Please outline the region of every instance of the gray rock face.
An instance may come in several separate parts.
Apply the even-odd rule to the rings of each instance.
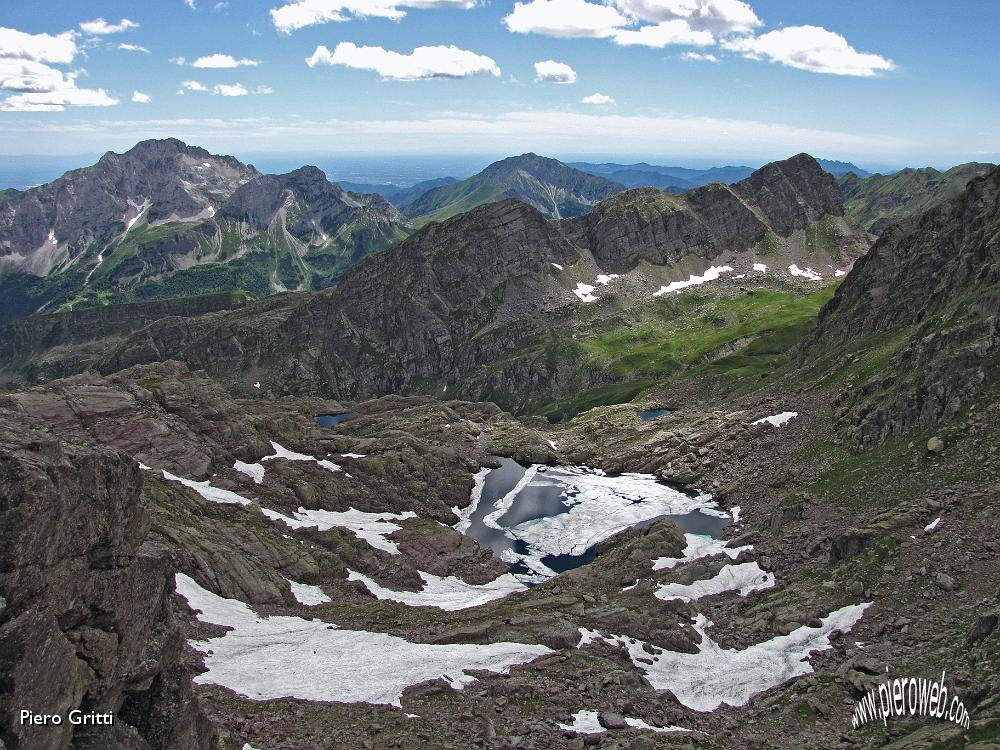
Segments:
[[[145,542],[151,518],[140,498],[142,482],[138,466],[119,452],[60,439],[9,416],[0,416],[0,528],[5,542],[0,547],[0,591],[7,605],[0,613],[0,737],[10,747],[41,748],[90,747],[113,748],[214,748],[213,733],[192,702],[189,676],[181,665],[182,641],[171,614],[173,578],[167,551]],[[59,726],[23,726],[19,710],[64,716],[72,709],[114,714],[115,724],[76,729],[66,720]]]
[[[1000,296],[995,292],[1000,281],[1000,223],[997,218],[1000,205],[1000,168],[971,182],[961,196],[914,219],[903,221],[890,228],[861,260],[820,313],[817,330],[802,344],[806,355],[845,345],[863,335],[887,337],[905,335],[904,342],[878,379],[861,386],[853,408],[845,409],[845,418],[855,425],[860,443],[877,442],[912,425],[927,425],[953,417],[980,391],[986,379],[986,367],[1000,352]]]

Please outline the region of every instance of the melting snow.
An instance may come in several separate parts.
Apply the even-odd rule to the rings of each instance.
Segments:
[[[681,290],[688,287],[701,285],[709,281],[713,281],[719,279],[722,273],[732,272],[734,269],[727,265],[718,267],[712,266],[701,276],[692,274],[687,281],[675,281],[666,286],[662,286],[653,296],[656,297]]]
[[[460,509],[456,506],[452,507],[452,511],[460,518],[459,522],[453,528],[463,534],[471,525],[471,518],[478,508],[487,475],[492,471],[488,468],[483,468],[473,476],[474,485],[470,497],[470,504],[464,509]]]
[[[731,508],[731,513],[734,524],[738,524],[741,513],[741,506],[738,505]]]
[[[613,280],[621,276],[618,274],[601,274],[596,277],[595,283],[606,286]]]
[[[595,287],[578,281],[577,287],[572,291],[582,302],[593,302],[598,299],[591,293],[594,291]]]
[[[510,491],[499,500],[494,503],[494,511],[484,517],[483,522],[485,525],[498,530],[503,530],[499,524],[499,520],[510,508],[513,504],[518,494],[529,484],[534,480],[538,472],[540,465],[535,464],[528,468],[523,475]]]
[[[546,440],[547,444],[554,450],[558,450],[558,446],[555,442],[551,440]]]
[[[846,276],[846,272],[842,271],[844,270],[837,269],[835,272],[835,276],[837,277],[841,277]]]
[[[937,517],[935,520],[928,524],[924,527],[924,531],[928,533],[933,532],[939,525],[941,521],[941,517]]]
[[[319,586],[304,584],[287,579],[290,586],[291,591],[297,601],[301,604],[308,606],[314,606],[331,602],[331,598],[323,592]]]
[[[671,691],[682,705],[700,712],[715,710],[724,703],[733,706],[744,706],[754,695],[775,687],[790,679],[814,671],[807,659],[812,652],[826,650],[830,647],[830,636],[834,631],[849,632],[870,605],[869,602],[844,607],[823,618],[820,627],[801,626],[788,634],[749,646],[741,650],[723,649],[709,638],[706,631],[712,624],[703,614],[697,615],[693,627],[702,636],[698,652],[693,654],[663,650],[655,655],[653,664],[646,664],[651,655],[643,649],[643,642],[622,636],[605,637],[594,631],[581,630],[581,646],[599,639],[625,647],[637,668],[643,671],[654,689]]]
[[[415,512],[409,511],[400,514],[363,512],[352,508],[343,512],[320,510],[309,510],[301,507],[291,517],[269,509],[262,509],[263,514],[273,520],[280,520],[293,529],[300,528],[317,527],[320,532],[335,528],[345,528],[374,548],[393,554],[400,554],[398,546],[385,537],[403,528],[388,519],[403,520],[416,517]]]
[[[359,459],[366,457],[367,454],[351,453],[343,453],[339,455],[344,458]]]
[[[303,454],[288,450],[273,440],[270,442],[275,454],[261,458],[260,461],[267,461],[277,459],[282,459],[290,461],[294,461],[315,462],[321,467],[335,473],[343,471],[340,466],[327,460],[321,460],[309,455]]]
[[[680,564],[702,558],[721,554],[725,554],[731,559],[735,560],[742,552],[753,550],[753,545],[747,545],[734,548],[727,548],[728,541],[714,539],[710,536],[684,533],[686,545],[681,558],[661,557],[653,560],[652,570],[671,569]]]
[[[564,266],[554,262],[550,264],[557,269],[561,271],[565,270],[564,269]]]
[[[525,586],[509,573],[500,576],[495,580],[483,585],[470,584],[454,576],[441,577],[421,571],[417,571],[425,583],[421,591],[398,591],[385,588],[365,575],[349,570],[348,580],[362,582],[377,599],[390,600],[414,607],[435,607],[448,611],[459,610],[482,605],[494,600],[503,598],[513,593],[525,590]]]
[[[562,729],[582,734],[593,734],[602,733],[608,731],[599,723],[597,711],[589,710],[580,710],[573,714],[573,722],[569,724],[558,723],[558,726]],[[661,727],[653,726],[640,719],[631,717],[623,717],[625,722],[632,728],[649,730],[659,733],[671,733],[690,732],[691,730],[677,726]]]
[[[797,265],[793,264],[788,267],[789,273],[793,276],[802,277],[814,281],[821,281],[823,277],[819,274],[810,268],[803,269],[799,269]]]
[[[767,265],[762,263],[753,263],[753,270],[759,272],[766,273],[767,269]]]
[[[261,387],[261,383],[258,381],[254,383],[253,386],[256,389],[260,389]]]
[[[714,577],[689,584],[669,583],[660,585],[654,595],[658,598],[666,601],[679,600],[687,602],[695,601],[704,597],[738,590],[739,595],[744,597],[756,591],[774,587],[776,582],[773,573],[763,571],[756,561],[733,565],[727,563]]]
[[[224,504],[235,504],[243,506],[249,506],[252,501],[234,492],[212,486],[208,480],[200,482],[176,476],[164,470],[163,475],[165,479],[180,483],[196,492],[209,502]]]
[[[237,460],[233,466],[234,469],[248,476],[258,485],[262,483],[265,473],[265,467],[259,463],[247,463]]]
[[[466,672],[478,669],[506,674],[513,665],[526,663],[552,651],[543,645],[512,643],[438,645],[415,643],[388,634],[342,629],[323,621],[284,616],[260,617],[239,600],[222,598],[203,588],[181,572],[175,576],[177,591],[198,614],[199,621],[233,628],[223,636],[189,643],[203,655],[207,671],[195,677],[195,683],[219,685],[256,701],[289,697],[314,701],[359,702],[399,706],[403,691],[411,685],[442,677],[456,690],[476,680]]]
[[[779,428],[798,416],[798,412],[783,412],[778,414],[762,418],[755,421],[751,422],[751,426],[755,426],[767,423],[774,427]]]

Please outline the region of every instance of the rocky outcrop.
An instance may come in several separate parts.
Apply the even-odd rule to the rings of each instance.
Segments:
[[[151,515],[141,498],[142,482],[139,467],[124,454],[71,439],[60,439],[11,414],[0,412],[0,526],[4,542],[0,550],[0,737],[9,750],[59,748],[162,749],[215,748],[214,734],[192,700],[190,677],[181,662],[183,643],[172,614],[173,572],[168,550],[147,541]],[[112,722],[75,727],[69,720],[69,711],[112,716]],[[62,716],[61,725],[33,725],[21,721],[21,711]]]
[[[748,250],[769,232],[784,237],[796,230],[804,229],[824,216],[843,216],[843,211],[835,181],[811,156],[801,154],[787,160],[770,164],[753,173],[750,177],[731,186],[715,183],[688,191],[682,196],[671,196],[652,188],[630,190],[603,202],[591,213],[567,223],[566,232],[591,248],[595,257],[605,270],[619,273],[632,269],[641,259],[656,264],[671,264],[690,254],[712,261],[724,252]]]
[[[913,425],[925,425],[952,418],[978,393],[986,379],[986,367],[1000,352],[1000,295],[996,292],[1000,279],[1000,168],[985,177],[973,180],[961,196],[914,219],[894,225],[855,266],[834,297],[820,312],[818,328],[803,345],[808,356],[815,356],[832,347],[847,345],[860,336],[886,340],[903,337],[903,343],[880,376],[844,397],[841,414],[855,425],[862,443],[880,440]]]

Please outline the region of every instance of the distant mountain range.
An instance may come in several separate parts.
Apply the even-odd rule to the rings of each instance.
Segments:
[[[930,167],[915,169],[909,168],[887,175],[877,174],[870,176],[847,173],[838,180],[845,205],[846,216],[876,234],[880,234],[886,227],[902,219],[922,213],[931,207],[955,197],[963,191],[970,180],[989,173],[996,165],[973,162],[956,166],[944,172]]]
[[[577,170],[556,160],[529,153],[493,163],[481,172],[467,179],[438,187],[405,204],[405,211],[417,226],[446,219],[481,205],[509,198],[517,198],[533,206],[545,215],[555,219],[576,216],[587,212],[601,200],[625,189],[621,184]]]
[[[0,322],[44,310],[186,296],[239,288],[261,296],[278,291],[322,288],[335,282],[343,270],[366,254],[389,246],[413,231],[404,216],[379,195],[349,195],[314,167],[304,167],[284,175],[266,175],[232,157],[215,155],[174,139],[143,141],[124,154],[108,153],[92,166],[72,171],[48,184],[21,192],[6,190],[0,198]]]

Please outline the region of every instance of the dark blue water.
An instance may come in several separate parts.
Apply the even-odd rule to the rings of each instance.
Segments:
[[[663,408],[655,409],[639,411],[638,415],[642,421],[651,421],[657,418],[673,412],[673,409]]]
[[[484,518],[495,510],[495,504],[511,491],[524,476],[527,469],[510,458],[494,457],[501,465],[486,476],[477,509],[470,517],[470,526],[464,533],[482,545],[491,548],[498,557],[507,549],[521,555],[527,555],[531,550],[523,540],[511,540],[501,530],[485,525]],[[558,515],[569,511],[574,491],[560,484],[544,484],[546,468],[542,466],[531,484],[522,488],[507,511],[497,521],[504,530],[530,520]],[[711,536],[718,539],[731,520],[695,511],[686,514],[662,516],[641,522],[636,527],[645,526],[663,518],[668,518],[684,532]],[[596,544],[579,555],[544,555],[540,560],[553,571],[561,573],[592,562],[596,551]],[[519,563],[510,566],[515,573],[531,573],[527,567]],[[676,487],[693,498],[697,493]]]
[[[331,428],[336,425],[355,418],[359,416],[358,412],[352,411],[334,415],[330,414],[324,415],[318,415],[314,417],[315,422],[321,427],[326,428]]]

